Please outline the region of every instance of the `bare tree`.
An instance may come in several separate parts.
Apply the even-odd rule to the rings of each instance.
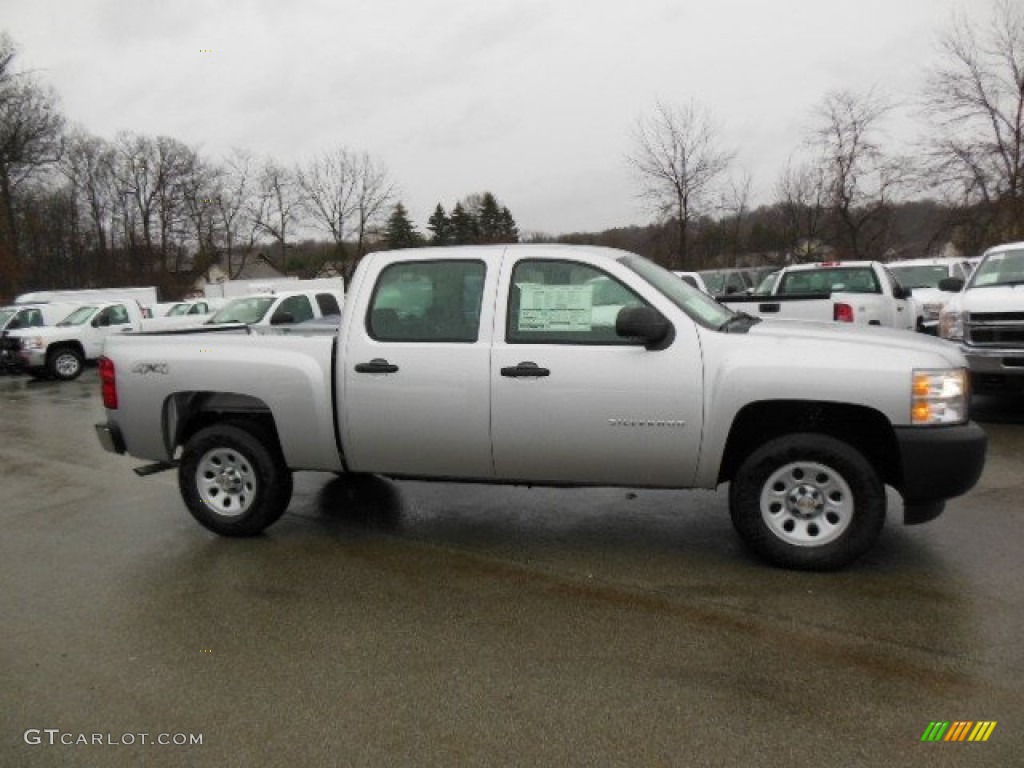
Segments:
[[[250,151],[234,148],[216,174],[214,199],[224,258],[224,265],[229,279],[237,279],[244,268],[247,259],[254,246],[259,230],[259,222],[250,215],[258,206],[255,191],[255,161]],[[236,261],[236,251],[242,252]]]
[[[889,234],[892,205],[906,176],[904,160],[884,154],[878,139],[880,122],[893,108],[873,90],[862,94],[844,90],[828,94],[817,111],[817,125],[812,136],[812,145],[819,155],[826,182],[834,242],[843,258],[882,258]]]
[[[726,184],[722,193],[721,206],[725,227],[726,248],[733,266],[739,266],[738,260],[743,244],[752,192],[752,177],[749,171],[743,170],[737,176],[730,178]]]
[[[723,149],[709,113],[692,102],[684,107],[674,108],[658,102],[654,115],[638,119],[633,136],[634,148],[626,159],[638,175],[642,186],[641,194],[661,217],[674,219],[678,240],[671,266],[675,269],[689,269],[688,240],[691,223],[703,213],[711,198],[712,189],[732,161],[734,152]]]
[[[263,163],[258,175],[255,194],[248,214],[256,225],[258,231],[271,237],[278,244],[279,252],[277,268],[284,273],[287,269],[287,239],[293,225],[297,223],[301,202],[300,192],[295,173],[268,157]]]
[[[302,191],[305,209],[314,225],[329,234],[334,243],[335,258],[342,263],[346,278],[350,277],[352,271],[366,250],[367,236],[372,228],[384,220],[387,207],[393,198],[395,186],[387,171],[367,153],[356,153],[344,147],[340,147],[316,157],[298,171],[298,181]],[[355,253],[350,257],[345,243],[355,240]]]
[[[825,170],[821,165],[804,162],[795,164],[792,158],[778,179],[775,192],[781,216],[783,232],[791,255],[799,261],[810,260],[817,258],[823,245],[824,227],[828,197]]]
[[[15,72],[13,63],[18,49],[5,33],[0,33],[0,269],[5,266],[17,271],[19,264],[19,242],[15,200],[18,188],[54,164],[59,159],[64,119],[59,111],[58,98],[53,90],[40,84],[30,72]]]
[[[997,241],[1024,239],[1024,7],[1016,0],[997,0],[990,23],[984,28],[968,21],[965,16],[957,16],[939,41],[944,60],[928,74],[924,105],[933,138],[930,147],[931,166],[937,186],[943,187],[957,205],[976,209],[987,218],[979,236],[988,242],[971,243],[976,249]]]

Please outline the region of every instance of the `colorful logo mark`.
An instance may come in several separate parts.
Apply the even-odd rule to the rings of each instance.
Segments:
[[[966,741],[975,742],[983,742],[989,739],[997,723],[996,721],[931,721],[921,737],[920,742],[962,742]]]

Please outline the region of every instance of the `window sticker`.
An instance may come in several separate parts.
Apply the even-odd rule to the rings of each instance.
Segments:
[[[593,306],[593,287],[589,285],[558,285],[520,284],[520,302],[518,318],[518,331],[590,331]]]

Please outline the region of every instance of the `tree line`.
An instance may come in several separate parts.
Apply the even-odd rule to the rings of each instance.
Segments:
[[[1016,0],[995,0],[990,21],[985,26],[958,15],[940,37],[941,61],[925,73],[925,85],[916,107],[924,126],[923,137],[908,154],[887,150],[882,137],[896,106],[882,91],[841,89],[826,94],[809,119],[805,137],[775,181],[772,204],[751,211],[750,175],[732,173],[736,151],[725,145],[710,110],[692,101],[682,105],[658,103],[652,114],[637,120],[627,161],[635,172],[641,194],[659,223],[649,229],[655,257],[677,269],[696,269],[711,260],[734,260],[759,245],[794,261],[819,258],[860,259],[932,255],[911,249],[951,243],[962,253],[974,254],[995,243],[1024,240],[1024,7]],[[930,236],[924,242],[904,240],[900,225],[908,206],[923,201],[933,204]]]
[[[771,203],[752,207],[753,178],[736,167],[736,150],[725,145],[711,111],[695,102],[657,103],[652,113],[637,120],[625,160],[635,172],[638,192],[649,204],[652,224],[603,232],[551,236],[521,232],[511,213],[490,191],[468,196],[447,209],[439,202],[421,234],[398,197],[398,185],[388,170],[371,155],[342,145],[291,166],[238,149],[216,160],[173,138],[123,131],[108,140],[66,123],[53,89],[16,65],[16,47],[8,35],[0,35],[0,293],[9,296],[28,289],[140,283],[160,285],[166,295],[177,295],[214,262],[235,278],[251,258],[263,258],[282,271],[312,276],[329,266],[348,275],[368,249],[560,239],[625,247],[678,270],[758,260],[927,256],[949,243],[971,255],[994,243],[1024,239],[1024,10],[1012,0],[994,0],[991,20],[985,27],[960,15],[939,37],[943,58],[927,74],[918,109],[927,126],[925,137],[906,155],[887,148],[883,132],[896,107],[881,91],[840,90],[826,94],[808,120],[807,132],[772,185]]]

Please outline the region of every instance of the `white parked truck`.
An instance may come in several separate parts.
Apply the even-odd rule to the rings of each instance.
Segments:
[[[54,325],[64,318],[80,305],[73,302],[48,302],[33,304],[17,304],[0,307],[0,371],[12,370],[15,366],[15,359],[18,346],[15,338],[11,336],[10,332]]]
[[[258,534],[284,514],[292,494],[292,472],[306,470],[432,480],[547,485],[709,489],[728,482],[731,519],[745,544],[772,563],[821,570],[845,565],[869,549],[887,518],[886,484],[902,495],[904,523],[922,523],[942,513],[945,500],[969,491],[982,472],[986,443],[984,432],[969,420],[965,360],[953,345],[924,335],[830,323],[764,321],[733,312],[643,257],[611,249],[546,244],[413,249],[369,254],[359,263],[335,335],[267,335],[232,332],[110,337],[99,371],[106,418],[96,429],[104,448],[154,462],[143,473],[176,466],[183,500],[196,521],[222,535]]]
[[[966,282],[957,278],[947,278],[939,283],[940,288],[949,291],[949,299],[940,315],[939,332],[941,337],[957,343],[968,362],[975,385],[980,388],[1024,388],[1024,241],[996,246],[986,251],[982,259]]]
[[[341,314],[344,298],[340,291],[329,289],[314,290],[290,290],[273,293],[263,293],[231,299],[224,303],[205,323],[212,325],[223,325],[243,323],[250,326],[263,327],[299,323],[317,318]]]
[[[12,331],[8,336],[15,367],[37,378],[50,377],[60,380],[75,379],[80,375],[86,362],[98,359],[102,353],[105,339],[112,334],[140,330],[143,322],[141,308],[134,299],[81,304],[56,325]]]
[[[922,328],[923,308],[882,263],[875,261],[851,261],[793,265],[782,269],[771,284],[771,295],[731,296],[722,300],[725,305],[752,315],[768,318],[826,321],[885,327],[914,331]]]
[[[936,335],[938,330],[939,317],[946,303],[951,298],[951,294],[938,288],[939,283],[947,278],[953,277],[965,282],[973,269],[966,259],[943,257],[934,258],[921,258],[890,262],[886,265],[903,287],[911,291],[913,298],[921,304],[922,308],[921,330]]]

